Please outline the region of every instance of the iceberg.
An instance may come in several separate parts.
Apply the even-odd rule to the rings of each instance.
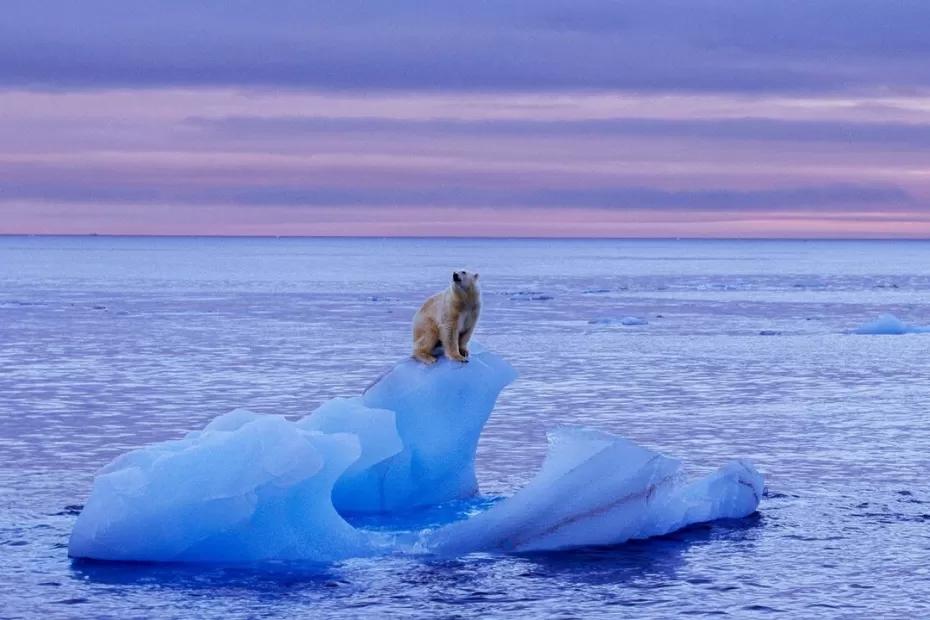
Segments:
[[[395,365],[358,397],[332,399],[298,421],[236,409],[182,438],[150,445],[120,456],[97,473],[89,499],[75,523],[69,544],[69,556],[102,560],[231,563],[290,560],[329,562],[355,557],[400,553],[455,554],[476,551],[514,552],[610,544],[666,533],[695,522],[748,515],[756,509],[762,492],[762,477],[747,463],[738,460],[695,482],[685,481],[679,462],[614,435],[586,429],[562,429],[550,434],[550,451],[539,473],[527,486],[505,500],[473,503],[483,509],[476,514],[442,509],[479,493],[474,463],[478,439],[502,389],[517,376],[507,361],[473,343],[469,364],[442,359],[430,367],[408,359]],[[442,518],[427,523],[410,516],[427,507]]]
[[[549,435],[550,449],[539,473],[520,491],[472,518],[445,526],[431,534],[427,545],[437,553],[458,554],[476,551],[520,552],[553,550],[602,545],[615,545],[631,540],[666,534],[692,524],[723,518],[747,517],[756,510],[763,491],[763,479],[748,462],[734,461],[705,478],[689,483],[683,478],[680,462],[611,434],[585,429],[563,429]]]
[[[884,314],[874,321],[865,324],[853,330],[853,333],[867,335],[897,335],[913,333],[930,333],[930,326],[924,326],[908,325],[892,314]]]

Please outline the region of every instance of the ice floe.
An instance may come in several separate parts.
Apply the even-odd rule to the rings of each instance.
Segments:
[[[327,562],[353,557],[398,553],[455,554],[473,551],[512,552],[613,544],[670,532],[692,523],[748,515],[756,509],[762,493],[762,477],[747,463],[738,460],[695,482],[683,478],[680,462],[608,433],[579,428],[562,429],[550,434],[550,449],[542,469],[527,486],[500,502],[476,502],[482,511],[470,516],[456,510],[447,511],[449,522],[390,530],[413,511],[478,496],[474,462],[479,436],[501,391],[517,374],[505,360],[474,343],[467,365],[442,358],[432,367],[407,359],[394,366],[358,397],[333,399],[299,421],[237,409],[180,439],[153,444],[118,457],[98,473],[89,498],[74,527],[68,548],[71,557],[110,560],[185,562],[242,562],[292,560]]]

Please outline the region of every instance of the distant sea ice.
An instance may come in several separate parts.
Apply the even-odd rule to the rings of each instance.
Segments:
[[[588,323],[598,325],[616,325],[631,326],[648,325],[648,320],[633,316],[625,316],[620,318],[600,318],[589,320]]]
[[[897,335],[915,333],[930,333],[930,326],[924,326],[910,325],[906,324],[895,316],[891,314],[884,314],[874,321],[865,324],[852,331],[856,334],[873,335]]]

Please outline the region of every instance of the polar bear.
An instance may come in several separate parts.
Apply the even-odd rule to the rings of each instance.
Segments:
[[[467,346],[478,319],[481,306],[480,291],[478,285],[478,274],[464,271],[457,271],[452,274],[452,281],[447,289],[432,296],[425,301],[413,318],[413,357],[426,364],[434,364],[437,360],[433,351],[441,344],[446,358],[465,363],[469,354]]]

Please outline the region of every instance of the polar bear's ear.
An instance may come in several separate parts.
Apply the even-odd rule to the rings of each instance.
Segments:
[[[479,274],[477,273],[478,272],[474,273],[474,278],[476,281],[479,277]]]
[[[458,272],[453,272],[453,273],[452,277],[454,282],[460,282],[461,280],[461,278]]]

